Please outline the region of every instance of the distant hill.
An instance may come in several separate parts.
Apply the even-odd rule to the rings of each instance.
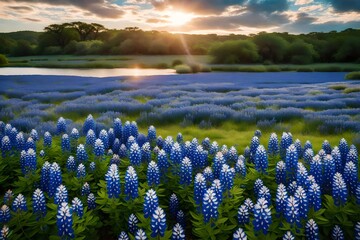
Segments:
[[[0,37],[1,37],[18,41],[19,40],[25,40],[27,41],[31,44],[36,44],[38,43],[38,39],[42,32],[26,31],[17,31],[19,32],[1,33],[0,32]]]

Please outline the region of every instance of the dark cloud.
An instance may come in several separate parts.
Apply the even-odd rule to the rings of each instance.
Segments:
[[[334,8],[336,10],[340,12],[353,11],[355,11],[360,12],[360,0],[326,0],[331,3],[331,4]]]
[[[22,18],[25,20],[33,22],[41,22],[41,20],[32,18]]]
[[[242,27],[264,28],[279,25],[284,24],[289,22],[288,18],[284,15],[275,13],[271,14],[257,13],[251,12],[247,12],[241,15],[233,16],[217,16],[207,17],[195,18],[190,22],[186,26],[187,30],[189,28],[192,30],[209,30],[213,29],[229,30],[227,31],[233,30],[237,30]]]
[[[284,11],[288,9],[289,5],[287,0],[249,0],[248,4],[247,5],[248,9],[257,12],[274,12],[278,11],[280,12]]]
[[[66,5],[70,5],[78,7],[82,9],[90,12],[100,17],[113,18],[117,18],[123,15],[124,12],[119,8],[114,5],[110,2],[106,0],[12,0],[0,0],[0,1],[13,2],[20,2],[25,3],[23,2],[32,3],[44,3],[57,6]]]
[[[183,10],[188,12],[205,13],[219,13],[224,11],[228,6],[237,5],[242,5],[247,0],[151,0],[152,5],[156,8],[159,9],[165,9],[169,7],[173,7],[171,8],[176,9]]]
[[[34,10],[30,7],[24,6],[8,6],[7,8],[17,11],[24,12],[29,12]]]

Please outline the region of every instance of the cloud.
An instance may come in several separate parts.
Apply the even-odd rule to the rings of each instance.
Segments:
[[[312,5],[301,7],[299,9],[300,12],[308,12],[315,11],[319,11],[323,9],[323,6],[320,4],[316,4],[318,5]]]
[[[33,22],[41,22],[41,20],[40,19],[30,18],[22,18],[25,20]]]
[[[182,11],[197,13],[202,14],[216,13],[220,13],[224,11],[227,7],[235,5],[239,5],[244,4],[245,0],[150,0],[152,5],[158,10],[162,10],[171,8],[174,9],[178,9]]]
[[[24,6],[8,6],[7,8],[11,9],[15,11],[24,12],[30,12],[34,10],[30,7]]]
[[[251,10],[255,12],[281,12],[287,10],[289,7],[288,1],[286,0],[249,0],[248,4],[247,5],[249,10]]]
[[[304,5],[309,4],[313,2],[313,0],[296,0],[294,4],[295,5]]]
[[[106,0],[5,0],[5,2],[18,3],[30,3],[34,4],[39,3],[45,3],[50,5],[59,6],[69,5],[78,7],[79,8],[90,12],[100,17],[107,18],[117,18],[121,17],[124,13],[124,12],[119,5],[114,4]]]
[[[148,23],[156,23],[154,24],[159,23],[167,23],[169,22],[163,19],[154,18],[150,18],[145,21]]]
[[[333,7],[335,10],[340,12],[353,11],[360,12],[360,0],[327,0]]]

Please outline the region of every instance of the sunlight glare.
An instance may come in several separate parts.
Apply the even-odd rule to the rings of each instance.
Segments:
[[[168,19],[171,25],[176,26],[180,26],[185,24],[192,20],[193,17],[195,17],[191,14],[172,10],[168,12],[169,19]]]

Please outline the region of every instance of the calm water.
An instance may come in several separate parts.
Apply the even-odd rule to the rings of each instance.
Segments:
[[[166,75],[170,75],[175,74],[175,70],[171,69],[148,69],[126,68],[104,69],[70,69],[48,68],[44,68],[22,67],[5,67],[0,69],[0,76],[3,75],[59,75],[72,76],[95,77],[102,77],[125,76],[145,76]]]

